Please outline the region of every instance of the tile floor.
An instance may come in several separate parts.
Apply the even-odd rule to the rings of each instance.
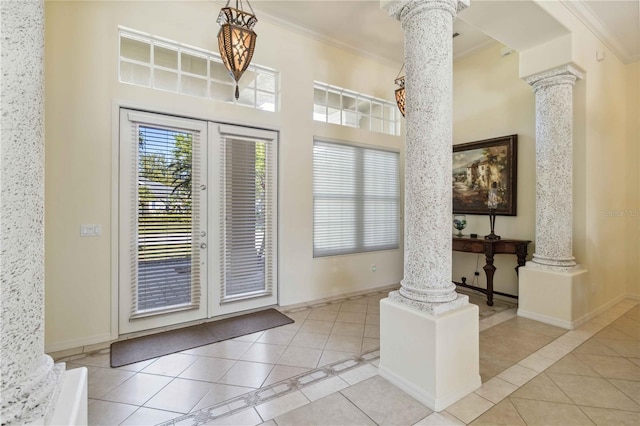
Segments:
[[[82,365],[89,367],[89,424],[153,425],[248,424],[289,425],[309,424],[328,425],[384,424],[407,425],[482,424],[544,425],[640,424],[640,308],[635,301],[625,300],[577,329],[569,331],[515,316],[515,310],[510,305],[487,307],[480,296],[471,297],[481,307],[480,362],[483,387],[439,413],[434,413],[377,375],[378,351],[378,301],[388,293],[382,292],[287,313],[297,322],[286,326],[116,369],[108,369],[108,349],[65,358],[69,369]]]

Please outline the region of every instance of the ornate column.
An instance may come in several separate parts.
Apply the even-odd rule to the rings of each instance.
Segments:
[[[389,14],[400,20],[404,33],[406,105],[405,198],[405,254],[404,275],[399,292],[390,293],[390,298],[435,315],[469,303],[467,296],[457,294],[451,280],[452,261],[451,238],[452,188],[452,92],[453,76],[452,43],[453,21],[458,11],[468,6],[470,0],[405,0],[392,3],[388,8]]]
[[[405,160],[405,252],[404,277],[399,291],[380,301],[380,375],[434,411],[440,411],[480,387],[479,355],[478,306],[468,303],[468,296],[457,294],[451,281],[452,249],[451,215],[452,211],[452,88],[453,81],[452,40],[453,21],[457,11],[468,5],[468,0],[402,0],[389,3],[387,10],[401,22],[404,31],[406,115]]]
[[[573,184],[572,180],[573,166],[573,86],[577,79],[583,78],[581,72],[570,65],[561,67],[526,78],[526,82],[532,86],[536,96],[536,245],[531,266],[539,266],[550,270],[565,271],[577,265],[572,252],[573,196]]]
[[[1,241],[0,268],[1,274],[0,285],[1,318],[0,322],[1,360],[0,416],[2,425],[24,424],[36,421],[41,423],[47,414],[51,414],[65,365],[54,365],[52,359],[44,353],[44,71],[44,2],[40,0],[0,1],[0,51],[1,55],[0,94],[2,115],[0,121],[1,140],[0,175],[0,229]]]
[[[565,65],[525,78],[526,82],[532,85],[536,99],[536,245],[533,259],[520,269],[518,315],[568,329],[574,329],[588,313],[583,299],[586,291],[586,279],[588,271],[577,266],[572,251],[573,219],[573,87],[577,79],[582,78],[581,72],[572,65]]]

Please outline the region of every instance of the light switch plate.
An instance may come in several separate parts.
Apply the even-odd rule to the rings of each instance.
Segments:
[[[101,235],[101,225],[99,224],[85,224],[81,225],[80,235],[83,236],[97,236]]]

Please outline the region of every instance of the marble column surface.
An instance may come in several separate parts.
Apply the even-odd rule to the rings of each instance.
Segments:
[[[388,12],[400,20],[404,32],[406,113],[405,162],[405,244],[404,275],[399,292],[390,293],[390,298],[432,314],[444,312],[468,304],[468,297],[457,293],[451,279],[452,260],[451,237],[452,189],[451,185],[452,167],[452,35],[453,21],[457,12],[468,5],[468,1],[450,0],[412,0],[388,4]]]
[[[0,263],[0,355],[1,361],[0,416],[2,425],[25,424],[47,418],[60,386],[64,365],[55,366],[51,358],[44,354],[44,72],[44,2],[40,0],[12,1],[0,1],[0,105],[2,114],[0,120],[0,236],[1,240]]]
[[[536,101],[536,248],[530,266],[559,271],[574,269],[576,262],[572,252],[573,196],[573,185],[572,181],[573,165],[573,87],[577,79],[582,78],[582,73],[571,65],[561,67],[531,76],[525,79],[534,89]]]

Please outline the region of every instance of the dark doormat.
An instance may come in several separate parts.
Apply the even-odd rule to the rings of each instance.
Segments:
[[[197,325],[117,342],[111,343],[111,367],[118,367],[209,344],[269,329],[294,322],[292,319],[274,309],[269,309],[262,311],[256,312]]]

